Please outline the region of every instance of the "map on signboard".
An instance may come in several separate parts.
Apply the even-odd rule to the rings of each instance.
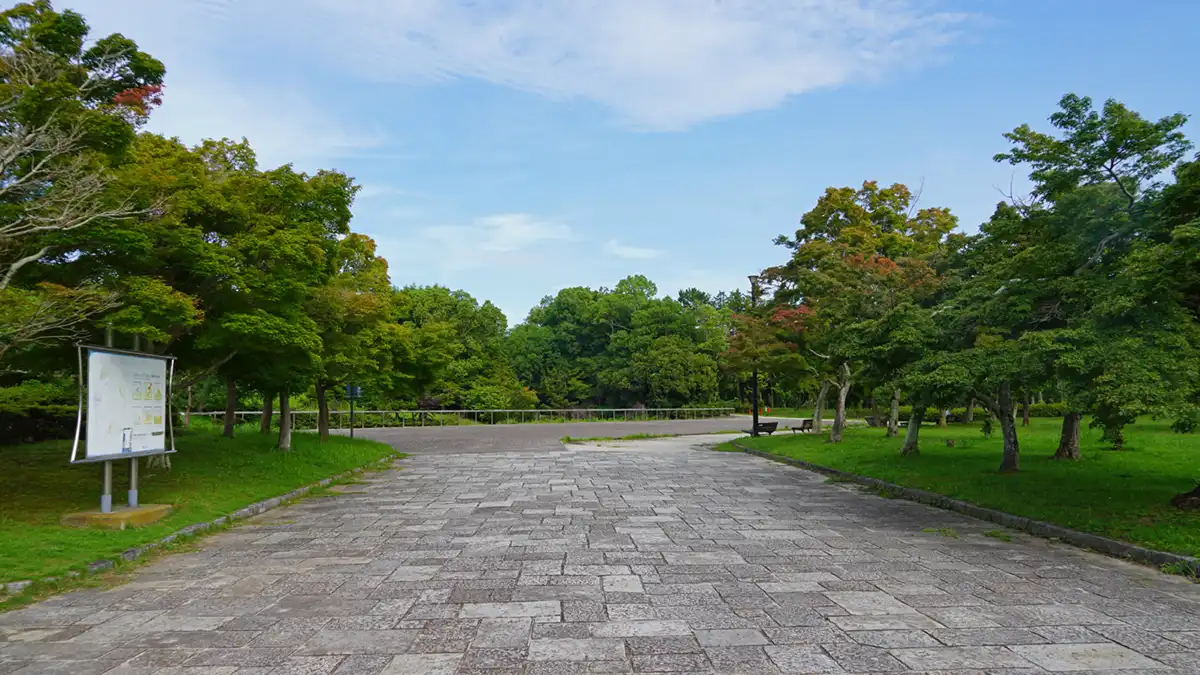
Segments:
[[[127,454],[166,450],[164,390],[166,386],[166,361],[156,358],[94,350],[88,351],[87,403],[87,432],[86,455],[89,459]]]

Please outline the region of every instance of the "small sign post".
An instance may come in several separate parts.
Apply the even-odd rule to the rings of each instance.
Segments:
[[[355,418],[354,420],[355,405],[355,401],[362,396],[362,392],[361,387],[357,385],[349,384],[346,387],[346,396],[350,403],[350,438],[354,438]]]

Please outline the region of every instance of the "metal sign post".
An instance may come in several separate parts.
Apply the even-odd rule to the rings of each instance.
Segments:
[[[348,384],[346,388],[346,395],[350,404],[350,438],[354,438],[355,418],[354,420],[355,406],[356,399],[360,398],[362,393],[361,387],[356,385]]]
[[[175,452],[170,400],[175,357],[111,348],[111,337],[106,336],[106,347],[77,344],[80,375],[79,382],[79,411],[70,463],[102,462],[103,466],[100,513],[113,513],[113,461],[130,459],[130,483],[127,498],[130,507],[138,507],[139,458]],[[86,420],[87,442],[84,456],[80,458],[80,442]]]

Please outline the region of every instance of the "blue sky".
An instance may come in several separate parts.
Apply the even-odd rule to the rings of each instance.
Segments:
[[[248,137],[266,167],[291,162],[301,169],[340,168],[365,186],[356,204],[354,228],[376,238],[397,285],[440,283],[495,302],[515,325],[540,298],[570,285],[611,286],[627,274],[646,273],[667,294],[692,285],[712,292],[746,285],[746,274],[784,259],[772,238],[792,231],[826,186],[856,185],[865,180],[923,185],[922,205],[951,207],[964,230],[973,231],[1022,172],[990,160],[1007,146],[1000,134],[1025,121],[1042,128],[1064,92],[1121,100],[1147,116],[1200,112],[1199,46],[1200,2],[1180,0],[515,0],[57,0],[87,16],[96,33],[123,32],[168,65],[166,100],[148,128],[193,143],[208,137]]]

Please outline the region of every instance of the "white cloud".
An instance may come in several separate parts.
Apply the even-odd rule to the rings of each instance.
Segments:
[[[323,57],[369,80],[424,82],[469,77],[557,98],[583,98],[610,107],[636,126],[674,130],[713,118],[773,107],[794,95],[851,82],[869,80],[930,60],[952,40],[969,15],[934,10],[939,0],[575,0],[556,2],[537,0],[303,0],[279,13],[276,30],[293,39],[296,49],[323,49]]]
[[[390,185],[375,183],[363,183],[355,198],[362,200],[406,194],[402,190]]]
[[[605,243],[604,248],[605,253],[621,258],[632,259],[651,259],[659,257],[661,252],[656,249],[630,246],[621,244],[617,239],[611,239]]]
[[[152,114],[148,129],[194,144],[206,138],[247,138],[266,168],[293,161],[303,170],[312,170],[334,159],[361,155],[385,143],[384,135],[375,128],[363,129],[361,124],[347,124],[291,73],[282,73],[272,68],[279,64],[256,62],[253,67],[246,67],[248,59],[232,54],[243,45],[256,44],[268,38],[264,23],[252,21],[244,6],[227,0],[200,0],[196,2],[147,2],[143,0],[67,0],[55,4],[82,12],[92,29],[92,39],[117,31],[135,40],[141,49],[164,62],[167,68],[163,106]],[[286,11],[289,6],[278,3],[275,9]]]
[[[353,156],[383,143],[382,135],[351,130],[314,105],[298,90],[259,88],[252,94],[237,93],[240,87],[231,80],[213,74],[197,75],[169,80],[162,108],[152,114],[149,129],[170,136],[178,136],[188,143],[196,143],[205,138],[247,138],[265,169],[293,161],[302,169],[311,169],[324,160]]]
[[[431,266],[442,272],[486,268],[496,270],[507,267],[532,265],[552,254],[549,247],[572,240],[574,235],[567,225],[525,213],[495,214],[479,218],[467,225],[447,225],[429,226],[416,229],[411,237],[385,236],[390,259],[402,260],[408,265]]]

